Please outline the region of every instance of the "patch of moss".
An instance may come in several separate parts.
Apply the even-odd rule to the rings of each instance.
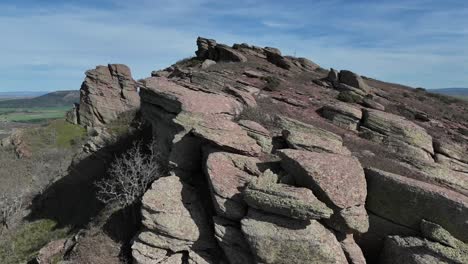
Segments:
[[[44,148],[48,148],[53,147],[57,148],[70,149],[76,145],[86,137],[86,131],[83,127],[71,124],[67,122],[63,119],[54,120],[43,126],[25,131],[25,139],[33,151],[40,150]]]
[[[27,223],[20,227],[12,233],[5,236],[0,239],[0,263],[5,264],[13,264],[26,262],[36,257],[39,250],[51,241],[66,237],[69,231],[69,228],[57,228],[57,224],[55,221],[48,219],[44,219]]]

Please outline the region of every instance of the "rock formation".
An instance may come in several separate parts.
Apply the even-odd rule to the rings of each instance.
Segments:
[[[102,126],[117,118],[120,114],[139,108],[140,101],[137,90],[137,84],[132,78],[130,70],[127,66],[120,64],[110,64],[107,66],[97,66],[96,69],[87,71],[86,76],[81,88],[79,114],[80,124],[88,127]]]
[[[360,76],[350,71],[325,70],[307,59],[284,56],[277,48],[262,48],[245,44],[236,44],[230,47],[205,38],[198,38],[196,57],[152,73],[150,77],[139,81],[142,119],[151,126],[156,148],[168,170],[156,180],[142,198],[142,227],[132,242],[132,255],[134,263],[269,263],[465,263],[468,238],[468,184],[468,137],[459,131],[468,131],[468,124],[460,118],[456,123],[433,117],[424,120],[401,114],[401,98],[394,99],[388,90],[403,88]],[[81,124],[94,127],[107,124],[121,113],[138,107],[137,83],[132,79],[128,68],[122,65],[108,65],[88,72],[82,88],[82,100],[79,111]],[[268,82],[276,78],[280,84],[272,90]]]

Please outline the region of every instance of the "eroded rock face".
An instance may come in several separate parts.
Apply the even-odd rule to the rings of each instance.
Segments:
[[[350,154],[349,150],[343,146],[342,138],[340,136],[333,133],[293,119],[282,116],[277,116],[279,127],[283,129],[283,136],[290,147],[295,149],[313,151],[318,152],[342,154],[346,155]]]
[[[240,52],[232,48],[222,44],[217,44],[215,40],[198,37],[197,42],[198,49],[196,52],[197,57],[201,59],[207,59],[215,61],[241,62],[246,62],[247,58]]]
[[[425,129],[402,117],[377,110],[365,109],[364,108],[361,129],[365,138],[388,145],[391,148],[398,152],[403,156],[412,159],[434,162],[431,156],[434,152],[432,142],[432,137],[427,133]]]
[[[301,220],[328,218],[332,215],[333,211],[320,201],[313,195],[312,191],[306,188],[299,188],[284,184],[279,184],[273,181],[264,176],[260,176],[259,178],[252,180],[244,191],[244,199],[250,207],[267,212]]]
[[[337,237],[340,244],[347,259],[349,264],[366,264],[366,260],[363,254],[361,248],[355,243],[354,239],[352,234],[343,235],[345,234],[338,234]]]
[[[335,124],[342,127],[353,130],[357,130],[360,121],[362,117],[362,113],[361,109],[353,106],[349,104],[339,102],[339,103],[332,104],[324,106],[321,110],[322,116],[330,120]]]
[[[134,245],[134,255],[140,258],[153,259],[155,253],[147,247],[177,252],[183,250],[203,250],[215,248],[215,244],[213,236],[205,210],[197,195],[196,191],[190,186],[184,183],[176,176],[159,178],[152,185],[151,189],[144,194],[142,201],[142,223],[145,229],[137,235],[136,241],[146,246]]]
[[[240,224],[220,217],[214,217],[215,229],[215,235],[217,240],[219,244],[223,250],[227,258],[231,264],[254,264],[255,262],[248,245],[240,229]]]
[[[256,259],[257,262],[266,264],[295,263],[347,263],[346,259],[340,245],[332,233],[315,220],[305,221],[299,221],[279,216],[266,214],[250,209],[247,217],[241,220],[242,230]]]
[[[86,77],[81,87],[80,94],[80,108],[79,110],[80,124],[84,126],[102,126],[116,119],[120,114],[138,109],[140,105],[140,99],[137,90],[137,84],[132,78],[130,70],[126,65],[120,64],[110,64],[107,66],[98,66],[93,70],[86,71]]]
[[[247,212],[247,206],[242,197],[242,191],[251,180],[261,174],[257,166],[259,159],[223,152],[210,152],[207,156],[205,171],[209,183],[211,188],[214,205],[218,215],[235,220],[240,220]]]
[[[425,219],[443,226],[454,236],[465,242],[468,241],[468,212],[468,201],[466,196],[457,193],[441,187],[378,170],[369,168],[365,170],[368,183],[368,197],[366,205],[367,209],[375,214],[398,224],[418,230],[421,219]]]
[[[281,162],[282,166],[288,173],[294,177],[296,184],[311,189],[317,197],[335,211],[335,213],[330,224],[336,229],[346,233],[350,231],[362,233],[366,232],[368,228],[368,223],[366,210],[362,207],[365,203],[367,193],[364,172],[359,162],[356,158],[336,154],[324,153],[319,153],[297,150],[280,150]]]

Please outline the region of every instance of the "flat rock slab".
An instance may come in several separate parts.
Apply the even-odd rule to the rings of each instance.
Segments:
[[[152,77],[144,80],[145,87],[141,92],[142,101],[156,105],[171,113],[177,114],[183,111],[195,113],[210,114],[217,114],[234,116],[240,113],[242,109],[242,104],[235,99],[226,95],[218,93],[209,93],[205,91],[189,89],[173,82],[163,77]]]
[[[335,124],[342,127],[353,130],[356,130],[360,121],[362,117],[362,113],[361,109],[353,106],[349,104],[339,102],[339,103],[332,104],[324,106],[321,111],[322,116],[330,120]]]
[[[252,156],[258,156],[262,151],[261,147],[257,144],[256,140],[249,136],[244,129],[236,123],[227,119],[218,116],[187,113],[183,112],[176,117],[175,122],[179,124],[196,136],[209,142],[222,149],[241,154]]]
[[[306,221],[299,221],[279,216],[266,214],[255,210],[249,210],[249,214],[241,222],[242,230],[258,263],[273,264],[284,264],[295,263],[299,264],[318,263],[348,263],[339,243],[333,233],[328,230],[318,222],[314,220]]]
[[[371,168],[365,169],[368,185],[368,196],[366,204],[367,209],[375,214],[398,224],[411,228],[415,230],[419,230],[420,222],[424,219],[439,224],[449,231],[452,235],[465,242],[468,242],[468,198],[463,195],[447,189],[431,184],[408,178],[398,175]]]
[[[247,212],[247,205],[243,200],[242,195],[242,191],[251,180],[261,174],[256,164],[260,162],[258,159],[230,153],[222,152],[212,152],[207,154],[205,169],[205,173],[210,185],[214,206],[218,215],[231,219],[240,220]]]
[[[244,199],[250,207],[270,213],[281,215],[295,219],[302,220],[328,218],[333,214],[333,210],[329,208],[322,202],[317,199],[309,189],[290,186],[285,184],[280,184],[268,181],[263,181],[260,179],[254,179],[247,187],[244,191]]]
[[[277,116],[279,128],[283,129],[283,136],[290,148],[320,152],[336,153],[339,154],[350,155],[350,151],[345,147],[343,145],[342,139],[340,136],[333,133],[299,121],[297,120],[282,116]]]

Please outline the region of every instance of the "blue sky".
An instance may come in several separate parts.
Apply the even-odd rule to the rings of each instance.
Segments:
[[[424,0],[362,1],[338,0],[308,1],[288,0],[261,1],[247,0],[226,1],[212,0],[186,0],[182,1],[166,0],[95,0],[66,1],[48,0],[1,0],[0,5],[0,91],[79,89],[85,70],[107,63],[123,63],[130,66],[135,78],[142,78],[150,75],[151,70],[163,68],[182,58],[194,55],[196,36],[205,36],[229,44],[245,42],[262,46],[278,47],[286,54],[306,57],[326,68],[350,69],[364,75],[388,81],[429,88],[452,87],[468,87],[468,0],[428,1]]]

